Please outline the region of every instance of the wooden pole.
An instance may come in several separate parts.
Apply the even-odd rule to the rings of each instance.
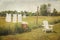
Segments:
[[[38,19],[39,9],[38,11],[39,7],[37,7],[37,12],[36,16],[37,14],[36,19],[36,24],[38,28]]]

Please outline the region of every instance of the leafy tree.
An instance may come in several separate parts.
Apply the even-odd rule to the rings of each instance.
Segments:
[[[33,16],[33,13],[31,12],[24,11],[24,14],[26,14],[26,16]]]
[[[53,14],[51,15],[56,16],[57,15],[57,11],[54,7],[53,12]]]
[[[45,4],[41,5],[40,10],[41,15],[46,16],[47,14],[47,6],[48,5]]]
[[[45,5],[47,4],[43,4],[42,6],[41,4],[40,10],[40,14],[44,16],[50,16],[51,14],[51,4]]]
[[[50,16],[51,16],[51,4],[48,4],[47,7],[47,15]]]

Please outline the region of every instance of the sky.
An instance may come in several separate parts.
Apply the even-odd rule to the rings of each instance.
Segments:
[[[24,11],[35,12],[37,10],[37,6],[41,7],[40,6],[40,5],[45,4],[46,4],[50,3],[51,5],[51,9],[52,11],[54,7],[55,8],[59,11],[60,11],[60,0],[0,0],[0,11],[10,10],[14,11],[15,10],[19,12],[20,11]]]

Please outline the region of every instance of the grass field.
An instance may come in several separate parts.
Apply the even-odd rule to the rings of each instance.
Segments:
[[[37,28],[33,30],[30,31],[32,32],[27,32],[20,34],[10,35],[4,36],[0,36],[0,40],[60,40],[60,16],[51,16],[53,17],[49,16],[48,17],[44,16],[39,16],[38,21],[38,26],[36,25],[36,16],[29,16],[25,19],[22,20],[28,22],[28,26],[32,29],[34,26],[38,27],[39,26],[42,25],[42,21],[44,20],[48,20],[49,23],[54,25],[53,28],[53,30],[57,33],[46,33],[42,31],[42,28]],[[6,22],[4,17],[0,17],[0,27],[4,28],[2,29],[6,28],[6,29],[10,27],[11,30],[14,30],[16,24],[18,24],[19,27],[21,27],[21,23],[11,23],[13,22],[9,23]]]
[[[51,16],[53,17],[47,16],[48,17],[44,16],[39,16],[38,19],[38,25],[41,25],[43,20],[48,20],[49,23],[53,23],[59,21],[60,21],[60,16],[55,17],[57,16]],[[26,18],[22,20],[29,23],[28,24],[31,28],[31,26],[35,26],[36,24],[36,18],[37,20],[36,16],[29,16]],[[10,25],[10,26],[14,26],[14,24],[18,24],[20,26],[21,23],[14,23],[12,22],[8,23],[5,21],[5,17],[0,17],[0,26],[6,27]]]

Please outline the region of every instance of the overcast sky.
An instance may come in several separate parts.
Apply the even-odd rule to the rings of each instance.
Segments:
[[[39,6],[45,3],[48,4],[46,3],[51,3],[51,7],[52,9],[55,8],[59,11],[60,11],[60,1],[58,0],[0,0],[0,11],[7,10],[13,10],[22,11],[26,11],[24,10],[29,11],[35,12],[37,8],[37,6]]]

